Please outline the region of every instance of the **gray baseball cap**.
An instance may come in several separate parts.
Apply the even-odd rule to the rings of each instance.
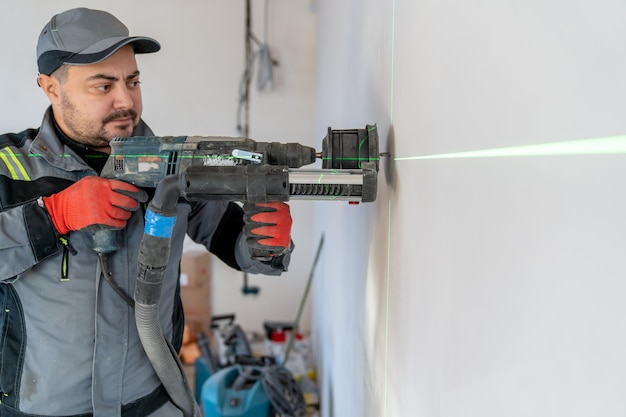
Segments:
[[[135,53],[150,53],[160,51],[160,44],[152,38],[139,36],[129,36],[129,29],[109,12],[84,8],[75,8],[58,14],[52,17],[42,30],[37,43],[37,60],[39,73],[49,75],[63,64],[82,65],[94,64],[103,61],[124,46],[129,44],[133,46]]]

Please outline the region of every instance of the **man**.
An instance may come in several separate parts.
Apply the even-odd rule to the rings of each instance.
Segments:
[[[0,415],[14,417],[59,416],[181,416],[152,367],[138,337],[132,301],[136,281],[138,248],[143,235],[145,191],[125,182],[97,177],[110,152],[109,142],[113,137],[154,135],[141,118],[142,106],[139,71],[134,54],[158,52],[160,44],[149,37],[130,37],[127,27],[107,12],[78,8],[55,15],[44,27],[37,42],[38,83],[51,102],[39,128],[0,136]],[[202,244],[231,267],[253,273],[279,275],[289,263],[291,218],[286,203],[273,203],[263,208],[253,205],[247,214],[234,202],[178,202],[177,217],[171,240],[171,250],[160,297],[159,316],[165,336],[179,349],[182,335],[182,316],[178,284],[179,264],[185,235]],[[262,210],[267,218],[265,233],[280,251],[271,263],[253,260],[246,239],[262,245],[254,231],[257,212]],[[97,227],[116,228],[121,248],[109,255],[105,266],[92,249],[92,231]],[[103,279],[103,268],[108,270],[111,283]]]

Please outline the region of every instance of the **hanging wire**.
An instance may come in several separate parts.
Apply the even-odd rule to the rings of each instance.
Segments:
[[[268,43],[269,12],[269,0],[265,0],[264,29],[264,34],[263,43],[259,45],[258,55],[259,59],[259,63],[257,77],[257,89],[260,93],[268,86],[273,90],[273,67],[276,63],[272,57]]]
[[[251,0],[246,0],[245,35],[245,56],[244,71],[240,80],[239,87],[239,97],[237,113],[237,131],[245,137],[249,136],[249,111],[250,87],[253,75],[255,61],[259,60],[257,79],[257,90],[262,93],[268,85],[273,89],[273,67],[278,65],[278,62],[272,57],[270,49],[267,43],[269,27],[269,0],[265,0],[264,33],[264,37],[263,41],[259,40],[257,36],[253,33],[251,26]],[[256,46],[256,50],[253,49],[253,42]]]

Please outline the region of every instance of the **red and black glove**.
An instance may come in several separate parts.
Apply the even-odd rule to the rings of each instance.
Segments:
[[[265,260],[270,260],[285,253],[289,249],[291,241],[291,231],[292,221],[289,205],[283,202],[269,202],[267,203],[247,203],[243,205],[244,215],[244,231],[247,243],[252,249],[254,258]]]
[[[81,179],[64,190],[47,197],[43,197],[43,202],[57,231],[63,236],[70,231],[90,229],[90,226],[105,226],[114,229],[120,229],[124,228],[133,211],[137,210],[140,202],[147,202],[147,195],[145,191],[138,188],[131,184],[122,181],[92,176]]]

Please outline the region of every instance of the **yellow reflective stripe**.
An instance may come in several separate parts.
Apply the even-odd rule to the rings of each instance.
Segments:
[[[17,157],[14,153],[10,148],[6,148],[6,152],[7,151],[22,175],[24,180],[30,181],[30,178],[22,164],[20,163]]]
[[[68,251],[67,247],[64,247],[63,252],[61,268],[61,277],[60,282],[65,282],[69,281],[68,272]]]
[[[15,180],[19,178],[13,167],[10,163],[6,155],[1,151],[0,152],[0,159],[4,162],[8,169],[11,174],[11,178]]]

